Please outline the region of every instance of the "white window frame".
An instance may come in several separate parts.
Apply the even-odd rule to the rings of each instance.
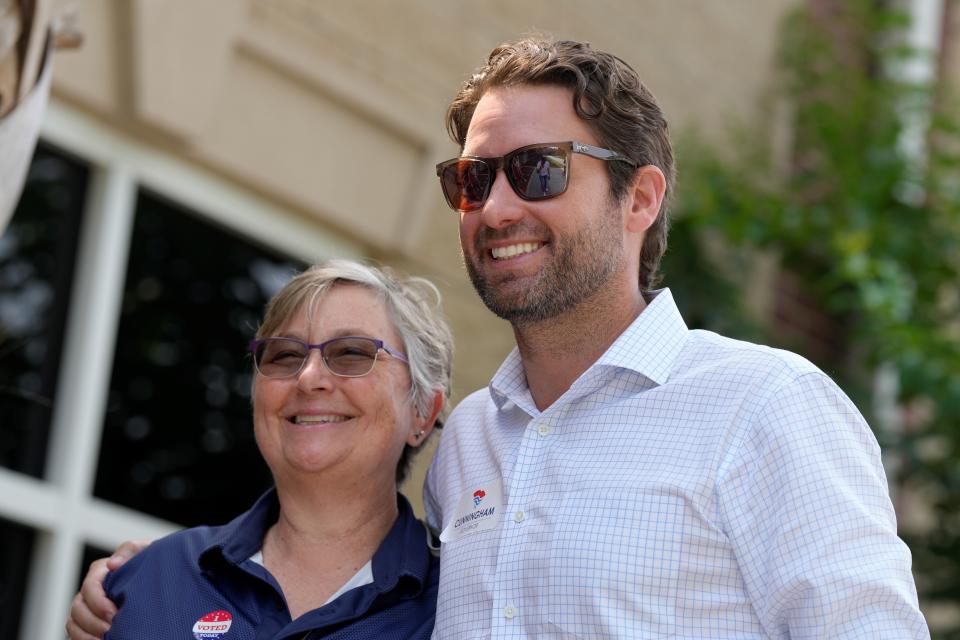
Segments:
[[[185,206],[205,218],[309,264],[328,257],[362,258],[362,247],[323,228],[322,224],[284,209],[204,169],[149,146],[55,100],[49,106],[41,132],[42,139],[89,162],[90,175],[52,419],[45,478],[37,479],[0,467],[0,517],[34,528],[36,534],[19,636],[39,640],[62,640],[64,633],[63,624],[79,577],[78,572],[85,544],[113,550],[124,539],[157,538],[181,527],[176,524],[93,497],[93,492],[138,189],[144,187]]]

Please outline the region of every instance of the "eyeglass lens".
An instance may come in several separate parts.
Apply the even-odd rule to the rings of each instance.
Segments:
[[[518,195],[532,200],[545,198],[563,192],[565,188],[567,172],[566,162],[567,156],[564,151],[555,147],[540,147],[519,151],[509,159],[508,164],[511,171],[510,181]]]
[[[515,193],[523,199],[534,200],[547,198],[564,193],[568,174],[568,155],[565,150],[555,146],[545,145],[521,149],[506,155],[504,159],[505,174]],[[442,172],[442,187],[451,206],[460,211],[469,211],[479,209],[487,197],[496,174],[496,167],[486,160],[463,158],[445,167]]]
[[[376,361],[378,353],[377,343],[371,339],[349,337],[336,339],[326,342],[321,349],[321,355],[328,369],[336,375],[347,377],[359,377],[369,374]],[[309,355],[309,349],[307,345],[297,340],[278,338],[263,340],[257,346],[255,357],[256,368],[263,376],[276,378],[293,376],[300,371]]]

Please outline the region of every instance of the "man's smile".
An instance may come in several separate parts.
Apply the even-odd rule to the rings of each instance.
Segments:
[[[541,242],[527,242],[523,243],[517,243],[499,247],[494,247],[489,251],[494,260],[500,260],[512,258],[521,255],[535,252],[545,244]]]

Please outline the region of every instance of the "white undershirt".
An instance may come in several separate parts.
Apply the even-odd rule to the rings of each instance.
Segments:
[[[374,582],[372,568],[372,561],[368,560],[365,564],[324,603],[324,606],[332,602],[348,591]],[[250,557],[250,560],[260,565],[265,567],[262,554],[262,550],[258,550],[255,554]]]

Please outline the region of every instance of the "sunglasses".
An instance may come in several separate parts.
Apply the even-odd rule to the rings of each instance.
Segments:
[[[518,148],[500,157],[461,156],[438,164],[436,168],[444,195],[450,207],[457,212],[471,212],[480,209],[487,199],[498,170],[502,169],[512,189],[521,199],[533,201],[557,197],[566,191],[570,178],[570,159],[573,152],[606,161],[622,161],[634,166],[639,166],[633,160],[610,150],[573,141],[565,142],[532,144]]]
[[[318,344],[311,344],[292,338],[269,337],[250,341],[249,350],[253,354],[256,371],[265,377],[276,379],[296,376],[302,371],[312,349],[319,349],[324,364],[330,373],[342,377],[363,377],[371,372],[381,351],[403,362],[409,362],[404,355],[386,346],[383,341],[371,338],[350,336],[337,338]]]

